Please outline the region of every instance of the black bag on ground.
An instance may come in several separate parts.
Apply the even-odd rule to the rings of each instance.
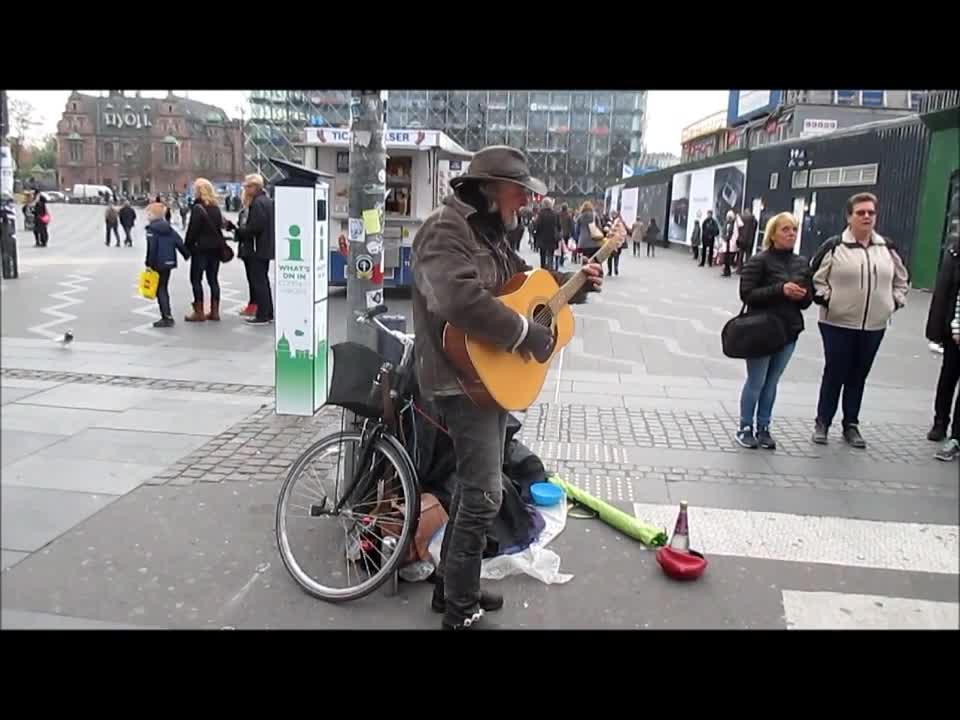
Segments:
[[[724,325],[721,334],[722,348],[725,355],[730,358],[745,359],[764,357],[776,353],[787,345],[789,339],[783,322],[776,313],[760,310],[748,313],[744,304],[739,314]]]

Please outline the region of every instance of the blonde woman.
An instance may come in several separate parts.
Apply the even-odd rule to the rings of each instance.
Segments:
[[[222,232],[223,220],[213,186],[207,179],[199,178],[193,184],[194,203],[185,235],[185,245],[191,257],[190,264],[190,278],[193,289],[193,312],[184,317],[187,322],[195,322],[207,320],[219,321],[220,291],[218,275],[224,241]],[[205,274],[210,288],[211,302],[209,314],[204,314],[204,297],[202,279]]]
[[[743,268],[740,280],[740,296],[748,312],[767,312],[776,316],[786,329],[787,345],[771,355],[746,360],[747,377],[741,393],[740,406],[740,428],[736,434],[736,442],[743,447],[753,449],[757,448],[776,449],[776,443],[770,432],[770,424],[779,381],[794,351],[797,339],[804,328],[802,311],[810,306],[813,300],[812,274],[806,259],[794,253],[797,236],[797,222],[792,214],[785,212],[772,217],[766,226],[761,253],[752,257]]]

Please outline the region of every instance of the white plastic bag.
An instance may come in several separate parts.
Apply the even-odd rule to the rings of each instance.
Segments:
[[[573,579],[574,575],[560,572],[561,556],[546,547],[565,527],[567,516],[567,504],[565,496],[556,506],[536,508],[545,521],[545,526],[538,539],[524,550],[516,553],[484,559],[481,564],[481,579],[490,580],[500,580],[515,574],[527,574],[546,584],[563,584]],[[447,524],[436,533],[429,546],[429,553],[435,564],[439,564],[440,551]]]

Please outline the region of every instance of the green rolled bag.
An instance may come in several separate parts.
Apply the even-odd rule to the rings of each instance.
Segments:
[[[643,522],[635,517],[620,510],[561,479],[556,474],[551,474],[546,477],[548,482],[558,486],[565,492],[566,497],[583,506],[596,512],[599,519],[628,536],[650,547],[661,547],[667,544],[668,538],[665,531]]]

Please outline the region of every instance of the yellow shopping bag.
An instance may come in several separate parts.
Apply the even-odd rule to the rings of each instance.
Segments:
[[[159,273],[152,269],[147,268],[140,272],[138,279],[138,290],[141,296],[147,299],[155,299],[159,282]]]

